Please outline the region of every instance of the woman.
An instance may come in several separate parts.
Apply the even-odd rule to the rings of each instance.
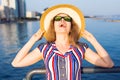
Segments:
[[[75,7],[71,5],[63,4],[64,5],[60,5],[54,6],[50,8],[44,12],[41,18],[41,29],[36,32],[25,45],[18,53],[14,60],[13,59],[12,65],[15,67],[23,67],[31,65],[43,59],[44,61],[47,72],[47,79],[50,80],[81,80],[81,71],[82,59],[84,59],[93,64],[97,66],[109,68],[113,67],[114,63],[113,62],[106,51],[105,50],[99,43],[91,33],[86,30],[84,30],[84,17],[78,8]],[[38,47],[33,50],[34,51],[29,52],[32,47],[35,43],[36,41],[40,40],[43,36],[43,34],[47,41],[48,42],[39,45]],[[95,52],[89,48],[87,44],[79,42],[78,41],[80,37],[82,37],[89,41],[93,46],[95,48],[96,52]]]

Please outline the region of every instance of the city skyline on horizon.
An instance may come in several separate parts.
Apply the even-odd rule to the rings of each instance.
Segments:
[[[1,0],[0,11],[0,20],[1,22],[8,21],[16,21],[18,19],[25,18],[26,16],[26,5],[25,0]]]

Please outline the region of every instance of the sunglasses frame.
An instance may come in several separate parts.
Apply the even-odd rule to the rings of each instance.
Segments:
[[[58,21],[62,20],[62,17],[65,21],[70,22],[72,21],[72,18],[69,16],[55,16],[54,19],[54,21]]]

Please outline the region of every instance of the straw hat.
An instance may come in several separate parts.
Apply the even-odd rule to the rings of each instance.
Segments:
[[[40,20],[40,28],[43,30],[47,31],[49,27],[50,23],[50,22],[56,15],[60,13],[64,13],[70,16],[77,24],[79,28],[80,32],[84,31],[85,25],[84,15],[82,13],[78,8],[72,5],[66,4],[61,4],[48,8],[47,11],[46,9],[44,13],[43,11],[43,13]],[[44,36],[47,40],[48,40],[48,39],[47,35],[49,34],[45,33]]]

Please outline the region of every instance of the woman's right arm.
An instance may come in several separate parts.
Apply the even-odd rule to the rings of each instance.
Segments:
[[[41,54],[39,49],[37,48],[36,47],[33,51],[29,52],[32,47],[35,43],[37,41],[41,39],[44,33],[44,31],[38,30],[30,39],[23,47],[18,53],[12,62],[12,66],[17,67],[23,67],[31,65],[37,62],[43,58],[43,55]]]

